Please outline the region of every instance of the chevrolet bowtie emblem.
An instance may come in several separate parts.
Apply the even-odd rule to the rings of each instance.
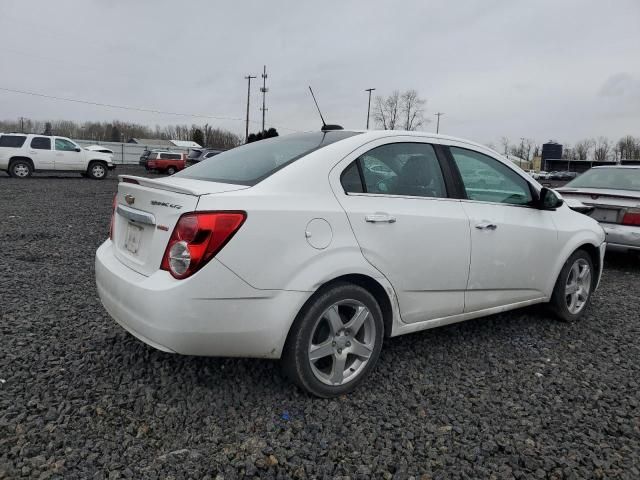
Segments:
[[[128,194],[124,196],[126,203],[129,205],[133,205],[135,201],[135,197],[133,196],[134,195]]]

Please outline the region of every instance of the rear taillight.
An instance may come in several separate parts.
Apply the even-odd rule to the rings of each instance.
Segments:
[[[630,209],[625,212],[622,221],[622,225],[640,226],[640,209]]]
[[[238,230],[246,218],[246,213],[237,211],[223,211],[219,212],[195,212],[182,215],[174,229],[164,254],[160,268],[170,272],[173,277],[180,279],[188,277],[201,268],[222,249]]]
[[[113,240],[115,221],[115,217],[117,205],[117,192],[114,196],[112,204],[112,213],[110,222],[109,237],[112,241]]]

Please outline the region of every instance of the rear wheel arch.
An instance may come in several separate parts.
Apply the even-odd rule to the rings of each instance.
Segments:
[[[10,169],[13,162],[20,161],[20,160],[25,161],[29,163],[33,171],[35,171],[35,166],[33,161],[31,158],[24,156],[15,156],[10,158],[8,166],[9,170]]]
[[[314,302],[316,298],[327,290],[338,284],[351,284],[359,286],[368,291],[376,300],[382,312],[384,327],[384,333],[385,337],[391,336],[394,315],[393,312],[392,301],[384,286],[372,277],[362,274],[346,274],[334,278],[323,283],[316,290],[307,300],[300,309],[296,317],[296,319]]]

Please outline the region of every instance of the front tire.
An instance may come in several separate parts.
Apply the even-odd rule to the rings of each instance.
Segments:
[[[176,173],[176,169],[173,167],[169,167],[168,169],[167,167],[166,174],[168,175],[172,175]]]
[[[31,176],[33,171],[30,161],[20,159],[12,161],[9,169],[9,173],[11,177],[18,178],[27,178]]]
[[[299,313],[290,331],[282,358],[282,365],[287,376],[303,389],[316,396],[326,398],[332,397],[352,391],[369,375],[378,359],[382,346],[384,330],[382,312],[375,298],[364,288],[348,283],[338,283],[314,296]]]
[[[556,282],[550,303],[551,308],[559,319],[568,322],[578,321],[584,314],[591,300],[591,295],[595,285],[596,273],[594,269],[593,262],[589,254],[583,250],[576,250],[565,263]]]
[[[107,177],[107,167],[104,163],[100,162],[91,162],[87,170],[87,175],[91,178],[95,180],[101,180]]]

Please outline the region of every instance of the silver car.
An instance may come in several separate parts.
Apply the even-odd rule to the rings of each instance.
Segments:
[[[610,248],[640,250],[640,166],[615,165],[594,167],[557,190],[568,201],[575,200],[594,208],[589,215],[598,221],[605,231],[608,244]]]

